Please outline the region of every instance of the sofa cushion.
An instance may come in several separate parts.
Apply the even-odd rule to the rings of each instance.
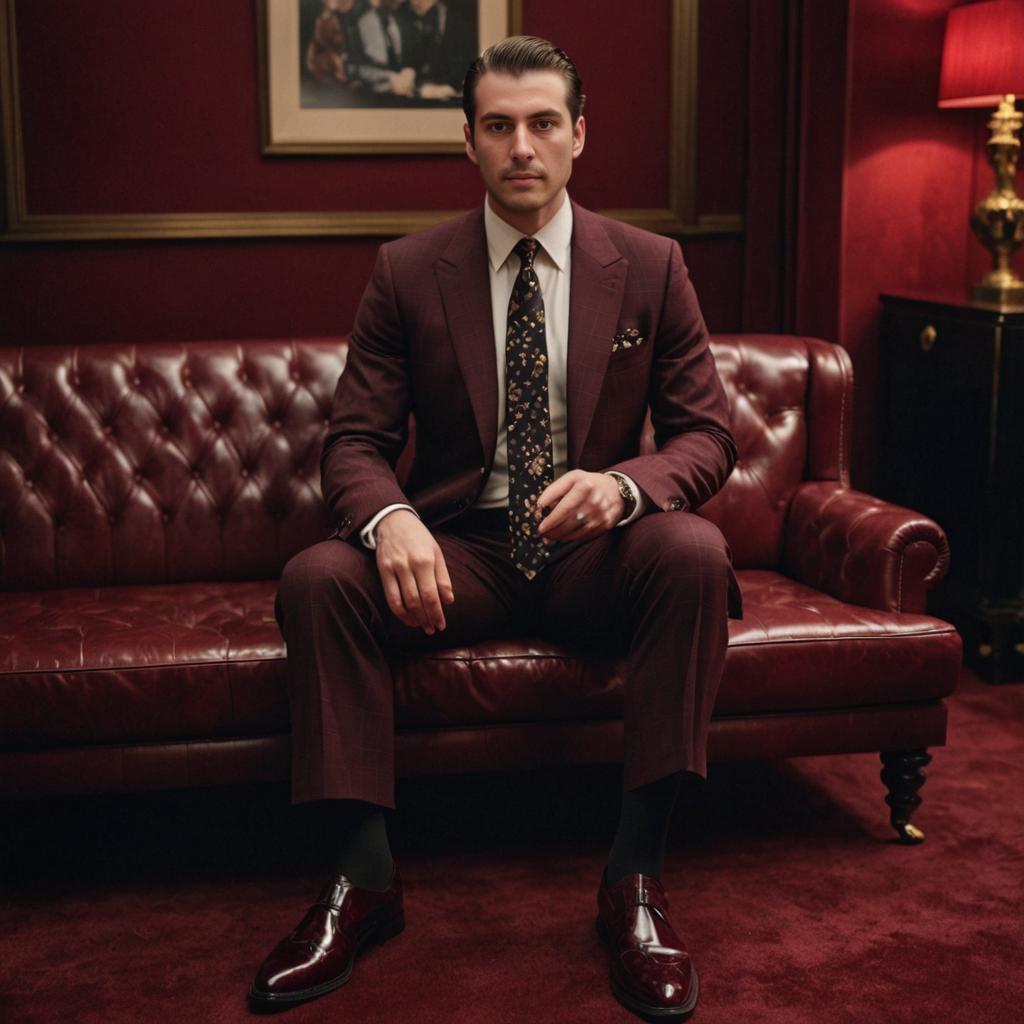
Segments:
[[[9,594],[2,596],[4,653],[0,665],[0,746],[19,747],[258,735],[288,731],[284,651],[273,614],[274,581],[83,589]],[[730,622],[730,647],[715,716],[859,706],[936,699],[954,690],[959,640],[952,626],[928,616],[882,612],[843,603],[769,570],[742,570],[737,574],[744,594],[745,619]],[[575,653],[543,641],[499,641],[395,659],[396,725],[401,728],[619,717],[625,661]]]
[[[0,746],[57,745],[244,735],[287,729],[288,720],[282,643],[273,614],[274,581],[69,589],[0,595],[0,616],[3,652],[0,656]]]

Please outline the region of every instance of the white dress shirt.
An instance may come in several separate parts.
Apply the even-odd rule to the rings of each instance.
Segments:
[[[571,248],[573,221],[571,204],[567,194],[558,212],[533,236],[540,245],[533,261],[545,310],[545,335],[548,357],[548,396],[553,452],[553,478],[557,479],[567,471],[567,433],[566,368],[570,306]],[[507,507],[508,502],[507,436],[505,384],[505,352],[509,301],[521,264],[513,249],[524,235],[497,215],[485,200],[484,220],[488,254],[494,339],[498,381],[497,440],[492,470],[474,507],[484,509]],[[396,503],[381,509],[360,532],[361,541],[372,550],[376,546],[375,527],[390,511],[411,506]],[[636,484],[627,475],[615,473],[616,477],[625,480],[637,500],[634,512],[617,526],[631,522],[643,512],[643,498]]]

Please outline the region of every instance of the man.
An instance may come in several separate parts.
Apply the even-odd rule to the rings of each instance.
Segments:
[[[721,487],[735,460],[726,401],[677,244],[590,213],[569,201],[565,188],[585,140],[582,85],[572,61],[550,42],[517,36],[492,47],[472,64],[464,82],[465,145],[487,188],[483,209],[382,247],[354,326],[347,368],[339,381],[322,461],[323,492],[338,524],[336,537],[293,558],[282,575],[277,614],[287,643],[293,735],[293,801],[336,800],[344,835],[333,875],[295,931],[275,948],[257,974],[249,995],[258,1004],[279,1006],[328,992],[348,979],[360,947],[389,939],[404,928],[401,882],[387,843],[383,809],[394,807],[393,700],[386,651],[393,646],[455,646],[506,633],[538,632],[580,645],[613,638],[629,655],[624,709],[625,759],[621,819],[598,890],[599,930],[609,944],[612,991],[630,1010],[670,1018],[689,1014],[697,1000],[697,977],[670,920],[660,875],[671,810],[684,771],[704,775],[706,734],[724,659],[729,608],[738,615],[739,599],[726,545],[716,526],[691,512]],[[416,459],[403,489],[393,473],[413,407],[416,415]],[[639,456],[639,440],[649,404],[659,451]]]
[[[465,21],[442,0],[410,0],[399,12],[404,37],[409,40],[409,61],[416,68],[419,97],[443,100],[452,99],[459,94],[467,62],[476,52],[475,33]]]
[[[395,15],[400,0],[369,0],[369,7],[357,17],[347,73],[352,80],[363,84],[374,93],[410,97],[415,94],[416,72],[410,61],[399,22]]]

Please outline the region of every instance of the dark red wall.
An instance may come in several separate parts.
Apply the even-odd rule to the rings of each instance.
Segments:
[[[67,1],[56,18],[50,5],[18,4],[18,34],[29,208],[32,213],[190,212],[341,209],[460,209],[483,199],[474,167],[462,155],[269,157],[260,155],[254,3],[250,0],[177,0],[172,4],[137,4],[137,0]],[[6,340],[22,343],[328,334],[347,330],[381,238],[19,244],[0,248],[0,330]],[[647,0],[623,33],[620,4],[587,0],[524,0],[524,30],[565,42],[580,66],[587,90],[588,141],[571,183],[574,197],[590,207],[667,207],[668,187],[669,0]],[[746,0],[717,0],[702,11],[698,210],[703,213],[741,213],[745,187]],[[699,238],[686,247],[710,323],[722,331],[739,327],[743,240]]]

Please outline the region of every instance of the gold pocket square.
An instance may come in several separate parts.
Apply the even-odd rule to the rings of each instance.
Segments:
[[[634,328],[630,328],[614,337],[612,341],[612,351],[613,353],[621,349],[628,349],[637,347],[645,341],[644,337],[640,335],[638,330]]]

